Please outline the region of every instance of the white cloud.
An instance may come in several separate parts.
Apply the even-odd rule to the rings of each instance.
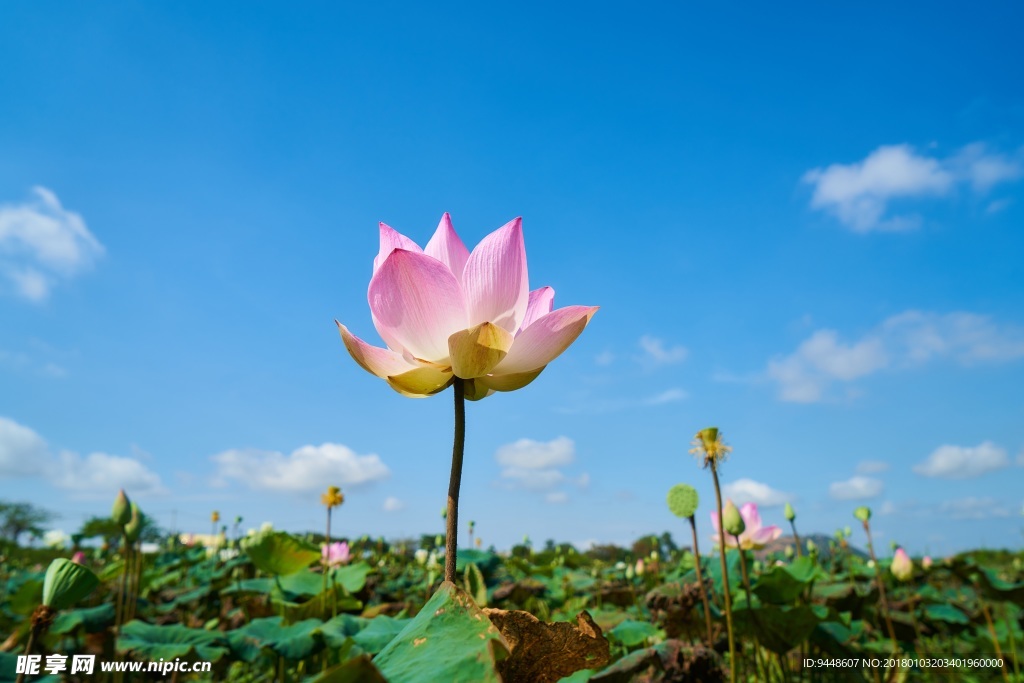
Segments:
[[[965,447],[953,445],[943,445],[931,453],[926,460],[913,468],[914,472],[927,477],[936,477],[948,479],[962,479],[971,478],[1006,467],[1010,464],[1006,450],[989,441],[986,441],[974,447]]]
[[[48,463],[49,455],[46,443],[36,432],[8,418],[0,416],[0,476],[6,477],[38,475],[44,472]]]
[[[668,403],[675,402],[686,399],[688,395],[685,390],[678,388],[672,388],[664,391],[648,398],[643,402],[647,405],[660,405]]]
[[[383,503],[383,510],[387,512],[396,512],[405,508],[404,502],[393,496],[388,496]]]
[[[0,205],[0,274],[9,280],[18,295],[30,301],[39,302],[45,300],[58,280],[70,278],[89,269],[104,252],[104,248],[92,234],[79,214],[64,209],[55,193],[44,187],[36,187],[32,189],[33,198],[25,202]]]
[[[816,331],[791,354],[774,358],[769,361],[764,375],[779,386],[779,398],[785,401],[810,403],[822,400],[832,383],[848,383],[884,369],[904,369],[947,358],[966,366],[981,362],[1005,362],[1024,358],[1024,329],[998,325],[986,316],[963,312],[939,314],[911,310],[888,318],[860,338],[852,341],[842,341],[836,331],[827,329]]]
[[[575,452],[574,442],[569,438],[562,436],[547,442],[540,442],[525,438],[499,448],[494,456],[501,466],[534,469],[558,467],[570,464],[574,460]]]
[[[165,492],[160,477],[136,459],[94,452],[84,458],[71,451],[63,451],[56,457],[51,453],[44,439],[31,429],[8,418],[0,416],[0,476],[35,476],[43,478],[55,487],[89,496],[103,497],[114,494],[119,488],[124,488],[132,494],[148,494]]]
[[[837,500],[863,500],[878,497],[883,492],[884,486],[881,480],[859,475],[844,481],[832,483],[829,488],[830,496]]]
[[[597,355],[594,359],[595,363],[600,366],[608,366],[612,364],[615,359],[615,355],[609,350],[605,350]]]
[[[684,347],[679,345],[673,346],[666,346],[664,340],[647,335],[640,337],[638,344],[645,353],[645,359],[658,365],[674,364],[684,361],[688,354],[688,350]]]
[[[896,513],[898,510],[898,508],[894,502],[888,500],[883,502],[879,510],[879,514],[884,515],[890,515]]]
[[[342,486],[354,486],[384,479],[391,475],[389,470],[377,454],[359,455],[342,444],[325,443],[319,446],[307,445],[295,450],[289,455],[274,451],[234,449],[211,456],[218,469],[217,476],[222,481],[235,480],[254,490],[288,493],[312,492],[322,489],[326,482]]]
[[[566,476],[558,469],[535,469],[511,467],[507,467],[502,470],[501,476],[516,487],[534,491],[544,491],[555,487],[565,482]]]
[[[856,470],[858,474],[874,474],[884,472],[890,469],[889,463],[883,461],[873,460],[867,460],[865,461],[861,461],[857,466]]]
[[[782,505],[793,498],[790,495],[772,488],[768,485],[748,478],[743,478],[723,486],[723,490],[726,496],[737,504],[752,502],[760,506],[767,507]]]
[[[104,498],[114,494],[119,489],[123,488],[132,495],[145,494],[156,494],[165,492],[159,476],[136,459],[96,452],[83,457],[74,452],[63,451],[58,455],[57,464],[50,478],[51,483],[60,488],[93,497]]]
[[[939,511],[955,519],[982,519],[994,517],[1006,517],[1010,515],[1010,510],[992,497],[976,497],[972,496],[943,502],[939,507]]]
[[[546,502],[553,504],[560,504],[565,503],[569,500],[567,492],[561,491],[555,491],[547,494],[545,497]]]
[[[894,200],[916,199],[949,195],[960,184],[967,184],[977,193],[986,192],[997,184],[1019,178],[1022,172],[1021,160],[990,151],[981,142],[966,146],[950,158],[941,159],[917,153],[909,144],[881,146],[861,161],[850,164],[833,164],[824,168],[813,169],[804,175],[803,181],[813,186],[811,208],[831,212],[842,223],[855,232],[911,230],[920,224],[920,217],[913,214],[896,216],[888,215],[889,204]]]

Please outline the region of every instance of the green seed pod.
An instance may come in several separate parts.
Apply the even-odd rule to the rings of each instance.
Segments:
[[[723,525],[725,532],[732,536],[738,536],[745,531],[745,523],[738,509],[730,499],[726,504],[723,510]]]
[[[123,528],[130,521],[132,512],[131,513],[130,502],[123,489],[120,489],[118,494],[113,504],[111,517],[114,522]]]
[[[667,496],[667,503],[671,512],[677,516],[683,518],[691,518],[695,513],[699,503],[699,499],[698,492],[691,486],[684,484],[677,484],[670,489]]]
[[[707,449],[711,449],[718,439],[719,429],[716,427],[709,427],[698,432],[698,436],[701,440]]]
[[[51,563],[46,573],[44,581],[42,604],[55,610],[61,610],[69,608],[89,594],[98,585],[99,580],[93,572],[87,568],[63,558],[58,558]]]
[[[787,521],[793,522],[796,517],[795,511],[789,502],[786,502],[784,509],[784,515]]]
[[[129,542],[133,543],[137,541],[142,529],[142,523],[140,510],[133,501],[130,505],[131,511],[130,521],[124,527],[124,532]]]
[[[859,520],[865,523],[867,523],[871,516],[871,511],[869,507],[865,506],[862,506],[857,508],[854,512],[854,516]]]

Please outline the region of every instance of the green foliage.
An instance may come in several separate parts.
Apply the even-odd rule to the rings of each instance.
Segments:
[[[99,583],[98,577],[89,569],[64,558],[58,558],[51,563],[46,573],[42,593],[42,604],[58,611],[69,608],[81,600],[94,590]]]
[[[242,547],[255,566],[262,571],[277,576],[284,576],[296,573],[306,568],[321,557],[321,552],[311,544],[285,532],[277,531],[266,531],[243,540]]]
[[[20,542],[22,536],[26,534],[35,538],[41,538],[47,527],[56,517],[52,512],[46,510],[25,502],[10,502],[0,501],[0,536],[16,545]]]

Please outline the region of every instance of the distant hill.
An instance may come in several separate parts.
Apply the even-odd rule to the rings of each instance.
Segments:
[[[818,549],[819,557],[824,559],[830,557],[830,542],[834,537],[823,534],[813,534],[806,536],[800,535],[805,553],[807,540],[812,540]],[[791,536],[782,536],[771,542],[762,550],[756,553],[757,557],[761,558],[774,553],[784,553],[787,547],[795,547],[795,538]],[[864,551],[850,544],[846,551],[863,559],[868,559],[869,555]]]

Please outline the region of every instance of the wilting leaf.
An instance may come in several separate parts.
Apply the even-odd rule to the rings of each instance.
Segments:
[[[98,577],[88,568],[73,562],[65,558],[59,558],[52,561],[46,573],[43,587],[42,604],[59,611],[69,608],[89,594],[99,583]]]
[[[304,569],[321,557],[321,553],[316,547],[285,532],[277,531],[266,531],[243,540],[242,547],[257,568],[265,572],[278,576],[293,574]]]
[[[122,654],[131,654],[142,660],[155,661],[160,659],[171,660],[178,658],[189,661],[217,661],[227,653],[226,643],[222,634],[198,629],[192,629],[178,625],[155,626],[134,619],[124,626],[117,642],[117,651]]]
[[[377,656],[374,661],[380,671],[390,683],[432,683],[436,681],[472,681],[476,683],[502,683],[496,667],[509,654],[505,640],[469,595],[450,582],[444,582],[419,613]]]
[[[511,649],[510,657],[497,665],[505,683],[552,683],[583,669],[593,669],[607,664],[609,657],[609,646],[600,629],[587,612],[578,613],[576,624],[566,622],[544,623],[527,612],[490,609],[483,611],[499,630]]]
[[[631,653],[588,679],[593,683],[656,683],[674,681],[700,681],[706,683],[721,683],[727,680],[720,656],[714,651],[702,645],[691,645],[679,640],[671,639],[660,644]]]

